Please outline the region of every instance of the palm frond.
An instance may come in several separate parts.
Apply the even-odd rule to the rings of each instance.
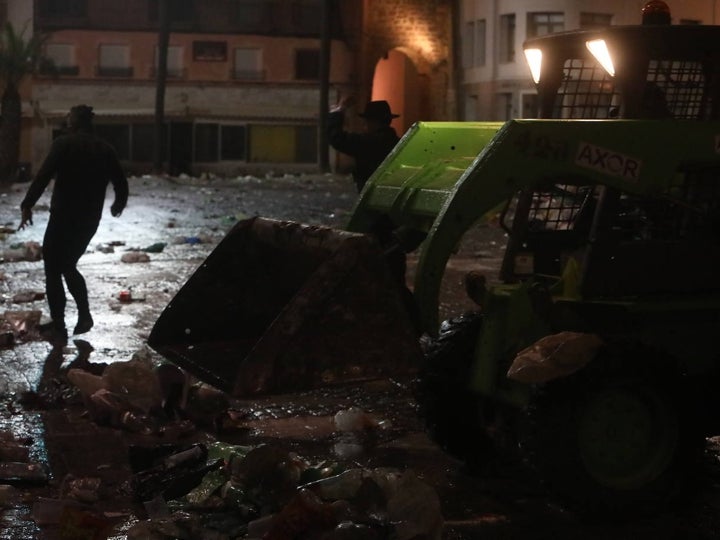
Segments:
[[[43,52],[48,36],[40,33],[35,33],[26,39],[29,25],[25,24],[19,33],[11,23],[7,22],[0,31],[0,82],[6,86],[10,85],[16,86],[28,75],[36,71],[43,57]]]

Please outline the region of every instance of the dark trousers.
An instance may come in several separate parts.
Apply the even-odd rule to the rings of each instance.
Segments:
[[[87,248],[98,227],[98,222],[79,219],[75,216],[56,216],[52,212],[45,233],[43,243],[43,256],[46,286],[46,294],[51,317],[57,327],[64,328],[64,315],[66,304],[66,297],[63,282],[63,277],[68,289],[76,304],[79,317],[90,315],[87,287],[84,279],[76,267],[78,261]]]

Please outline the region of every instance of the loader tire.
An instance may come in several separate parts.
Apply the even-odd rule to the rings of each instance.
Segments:
[[[566,378],[552,381],[538,388],[527,408],[521,442],[522,455],[550,491],[567,507],[589,517],[620,518],[654,513],[682,494],[704,445],[704,439],[693,421],[683,390],[683,376],[671,361],[641,350],[626,351],[605,351],[582,370]]]
[[[479,313],[471,313],[444,322],[438,337],[426,348],[424,362],[419,372],[416,394],[420,415],[424,420],[429,436],[447,453],[465,462],[471,469],[475,468],[492,449],[492,443],[481,422],[479,398],[469,390],[468,385],[475,347],[483,320]]]

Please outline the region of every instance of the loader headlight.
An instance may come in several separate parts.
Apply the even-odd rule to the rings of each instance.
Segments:
[[[586,41],[586,46],[596,59],[611,77],[615,75],[615,69],[605,40],[601,39]]]
[[[532,78],[536,84],[539,82],[541,74],[542,60],[542,51],[539,49],[525,49],[524,53],[531,72]]]

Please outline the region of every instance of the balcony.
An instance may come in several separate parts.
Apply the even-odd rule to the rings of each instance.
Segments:
[[[167,79],[178,80],[183,80],[187,78],[187,68],[176,68],[168,67],[166,73]],[[149,78],[154,80],[157,76],[157,66],[152,66],[149,71]]]
[[[95,73],[97,77],[120,78],[133,78],[134,70],[132,66],[126,67],[118,67],[96,66]]]
[[[230,73],[231,80],[239,81],[264,81],[266,75],[264,70],[233,69]]]
[[[39,70],[39,75],[47,77],[77,77],[79,74],[79,66],[72,66],[68,65],[64,66],[59,66],[52,64],[47,64],[41,66]]]

